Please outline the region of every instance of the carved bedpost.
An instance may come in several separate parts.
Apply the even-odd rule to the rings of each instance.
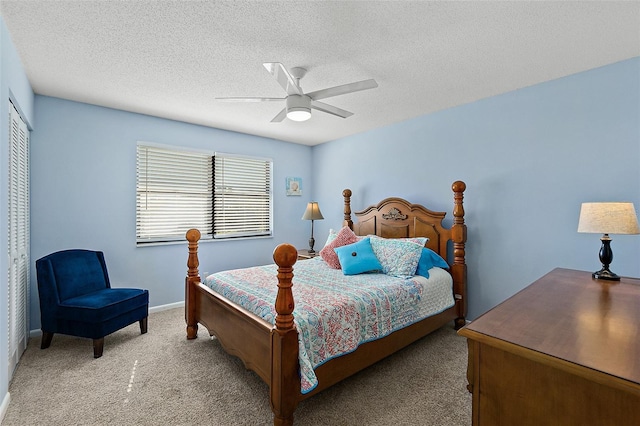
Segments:
[[[297,259],[297,249],[289,244],[281,244],[276,247],[273,254],[273,258],[278,267],[278,290],[276,298],[275,307],[277,313],[275,323],[277,330],[286,331],[294,327],[293,318],[294,303],[292,289],[293,267]]]
[[[457,181],[452,184],[452,189],[454,193],[454,202],[452,234],[454,261],[451,269],[454,280],[454,292],[456,296],[457,312],[458,316],[455,321],[455,325],[456,329],[460,328],[465,325],[465,319],[467,312],[467,300],[466,291],[467,269],[465,261],[465,245],[467,238],[467,228],[464,221],[463,193],[466,189],[466,184],[462,181]]]
[[[185,301],[186,305],[185,314],[185,319],[187,326],[187,339],[197,339],[198,325],[196,318],[196,291],[194,287],[200,280],[198,268],[199,264],[198,253],[198,242],[201,236],[200,230],[194,229],[189,229],[186,234],[186,238],[188,241],[188,246],[189,254],[187,262],[188,271],[185,281]]]
[[[352,231],[353,229],[353,222],[351,218],[351,214],[350,199],[352,192],[350,189],[345,189],[344,191],[343,189],[344,205],[344,217],[343,226],[348,226]]]
[[[289,244],[280,244],[274,251],[273,258],[278,267],[278,290],[275,305],[276,312],[275,327],[271,332],[272,360],[270,397],[272,410],[274,414],[274,425],[281,426],[288,426],[293,425],[293,414],[297,405],[300,391],[300,378],[298,372],[298,338],[293,313],[295,305],[292,290],[293,266],[297,259],[297,249]]]

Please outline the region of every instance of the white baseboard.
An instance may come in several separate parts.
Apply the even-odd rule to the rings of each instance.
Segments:
[[[149,308],[149,313],[153,313],[171,309],[183,307],[185,306],[185,301],[180,301],[182,302],[178,302],[152,307]]]
[[[176,308],[184,307],[185,303],[184,301],[177,302],[163,305],[151,307],[149,309],[149,314],[153,313]],[[29,334],[31,338],[36,337],[40,337],[42,333],[40,329],[35,330],[30,330]]]
[[[11,393],[7,392],[1,403],[0,408],[0,424],[1,424],[4,418],[9,406],[10,400],[10,394]]]

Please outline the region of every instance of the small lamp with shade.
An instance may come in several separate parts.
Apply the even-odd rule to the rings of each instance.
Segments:
[[[313,224],[314,220],[320,220],[324,219],[320,210],[317,202],[313,201],[308,203],[307,207],[302,217],[302,220],[311,220],[311,236],[309,240],[309,247],[310,247],[308,252],[311,254],[315,253],[314,248],[315,241],[313,234]]]
[[[602,268],[592,274],[593,278],[598,279],[619,281],[620,277],[616,274],[610,271],[609,266],[613,259],[613,254],[610,246],[611,240],[608,234],[640,234],[636,213],[633,203],[627,202],[589,202],[587,203],[582,203],[580,213],[578,228],[578,232],[585,233],[599,233],[604,235],[601,238],[602,244],[599,253],[599,258],[602,264]]]

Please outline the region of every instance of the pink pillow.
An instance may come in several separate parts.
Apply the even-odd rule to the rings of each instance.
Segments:
[[[329,266],[335,269],[342,269],[337,255],[333,249],[339,247],[357,242],[358,238],[355,234],[349,227],[345,226],[338,233],[333,241],[328,244],[320,251],[320,255]]]

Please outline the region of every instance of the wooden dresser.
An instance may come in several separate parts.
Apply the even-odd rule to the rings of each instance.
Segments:
[[[587,272],[564,269],[555,269],[515,295],[458,331],[468,339],[469,359],[467,375],[473,403],[473,426],[535,426],[640,425],[640,279],[622,278],[620,282],[596,280]]]

